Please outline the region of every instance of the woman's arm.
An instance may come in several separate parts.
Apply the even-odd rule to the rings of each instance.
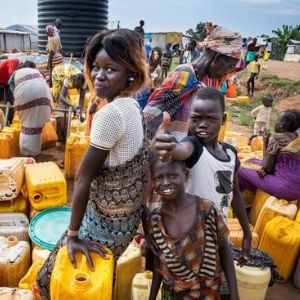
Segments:
[[[237,173],[234,175],[233,188],[233,194],[232,207],[238,219],[243,231],[242,253],[242,255],[239,260],[239,265],[243,265],[246,263],[250,253],[251,244],[252,240],[252,235],[249,227],[249,223],[241,192],[240,192]]]
[[[100,169],[103,165],[106,159],[109,152],[104,150],[98,149],[92,146],[89,146],[88,150],[83,159],[80,165],[75,178],[74,193],[72,205],[72,210],[71,219],[69,227],[70,230],[76,232],[79,230],[88,202],[90,185],[93,177],[98,173]],[[79,240],[77,236],[68,238],[68,251],[71,262],[75,268],[76,266],[75,252],[80,252],[84,253],[87,258],[90,268],[93,269],[93,263],[89,252],[93,251],[101,255],[105,254],[105,250],[102,249],[101,246],[94,243]]]
[[[222,268],[224,272],[229,289],[230,293],[230,299],[233,300],[238,300],[239,298],[237,284],[236,276],[234,267],[232,254],[228,241],[224,236],[223,238],[219,239],[219,252]]]
[[[262,167],[266,174],[273,174],[274,172],[276,159],[276,155],[267,153],[265,151],[263,158]]]
[[[149,299],[150,300],[156,300],[157,295],[159,291],[160,287],[163,277],[159,272],[158,270],[159,268],[159,261],[155,256],[154,261],[153,278],[151,288]]]
[[[83,88],[81,88],[80,91],[79,103],[80,113],[80,120],[83,121],[82,113],[85,99],[85,89]]]
[[[52,69],[52,60],[54,53],[53,51],[50,51],[48,56],[48,60],[47,69],[51,71]]]
[[[59,100],[60,101],[65,105],[68,107],[72,106],[72,104],[66,99],[67,91],[68,93],[68,88],[63,85],[63,86],[60,93]]]

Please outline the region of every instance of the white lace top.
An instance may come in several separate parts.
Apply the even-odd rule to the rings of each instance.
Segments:
[[[117,166],[131,159],[135,156],[142,145],[144,136],[143,129],[142,119],[139,105],[135,99],[130,97],[124,98],[117,98],[97,112],[93,120],[91,131],[91,145],[94,147],[105,150],[109,150],[109,154],[105,163],[106,166]]]

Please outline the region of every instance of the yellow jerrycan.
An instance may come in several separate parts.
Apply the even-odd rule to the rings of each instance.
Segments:
[[[23,289],[30,290],[34,292],[35,287],[36,283],[37,276],[41,268],[44,263],[44,261],[41,260],[35,261],[31,266],[24,277],[20,280],[18,288]]]
[[[33,292],[29,290],[24,289],[10,288],[4,287],[0,287],[0,300],[35,300],[35,297]]]
[[[228,114],[227,117],[224,123],[224,125],[223,123],[220,129],[218,137],[218,141],[223,142],[225,135],[227,129],[230,122],[230,119]]]
[[[142,272],[142,257],[140,252],[140,248],[131,243],[119,259],[116,266],[116,278],[114,286],[114,300],[131,300],[131,288],[133,279],[136,274]]]
[[[229,235],[230,242],[236,247],[241,248],[242,246],[243,235],[243,231],[238,219],[234,218],[230,219],[228,219],[228,221],[227,226],[230,232]],[[251,247],[253,248],[257,248],[259,243],[259,236],[254,232],[253,231],[253,226],[250,224],[249,223],[250,230],[252,234],[252,240]]]
[[[295,217],[297,212],[297,206],[294,204],[290,204],[288,201],[284,200],[278,200],[277,198],[273,197],[269,197],[263,206],[260,212],[254,228],[254,231],[260,236],[262,236],[264,228],[268,222],[277,216],[281,216],[286,217],[292,220],[294,220]]]
[[[0,209],[0,213],[21,213],[27,215],[28,207],[28,201],[26,197],[25,197],[21,194],[19,194],[19,195],[16,199],[12,200],[5,201],[1,202]]]
[[[259,249],[260,250],[265,252],[271,256],[274,262],[277,267],[277,272],[287,280],[290,276],[293,270],[299,252],[300,246],[300,224],[297,223],[287,218],[279,216],[268,222],[264,229],[263,234],[260,240]]]
[[[30,246],[28,242],[24,241],[18,241],[16,237],[11,237],[6,238],[4,237],[0,237],[0,286],[12,287],[16,287],[21,279],[26,273],[29,267],[30,263]]]
[[[296,215],[295,222],[300,223],[300,209],[299,209]]]
[[[242,267],[238,266],[236,261],[234,261],[235,270],[236,274],[238,289],[240,300],[261,300],[265,299],[265,297],[271,277],[271,273],[270,268],[263,268],[244,266]]]
[[[28,192],[28,196],[31,206],[36,210],[41,210],[54,207],[66,205],[67,201],[67,191],[66,180],[63,174],[57,165],[53,162],[45,162],[43,163],[38,163],[34,164],[26,165],[25,170],[25,178]]]
[[[269,197],[271,197],[271,195],[259,189],[257,189],[253,202],[253,203],[249,216],[250,223],[254,226],[256,222],[260,212],[264,204]]]
[[[65,174],[67,179],[74,179],[77,171],[84,155],[86,152],[89,145],[89,137],[82,136],[80,135],[72,135],[67,138],[65,150]]]
[[[262,136],[258,136],[254,138],[253,138],[251,142],[251,149],[253,152],[258,151],[262,151],[263,149],[263,138]]]
[[[151,287],[153,274],[151,271],[145,271],[144,273],[140,273],[136,274],[134,278],[132,283],[131,300],[135,300],[148,299],[150,294]],[[157,296],[156,300],[161,300],[161,288]]]
[[[15,126],[9,127],[4,127],[0,133],[0,159],[8,159],[12,157],[19,156],[20,154],[19,144],[20,128],[19,124],[12,124]]]
[[[69,259],[66,247],[62,247],[58,252],[53,270],[51,275],[50,290],[50,294],[51,300],[112,300],[113,270],[113,258],[112,254],[108,255],[108,259],[104,259],[99,255],[92,252],[91,254],[95,269],[94,272],[90,270],[85,256],[80,253],[76,253],[77,267],[78,268],[74,269]]]

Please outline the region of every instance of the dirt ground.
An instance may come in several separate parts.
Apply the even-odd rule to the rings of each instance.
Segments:
[[[278,77],[296,81],[300,81],[300,63],[291,62],[277,61],[273,60],[269,60],[268,65],[268,69],[266,70],[262,70],[262,74],[270,74],[278,76]]]

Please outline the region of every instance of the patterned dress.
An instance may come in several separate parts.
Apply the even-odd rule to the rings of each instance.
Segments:
[[[221,267],[219,253],[219,240],[222,238],[227,238],[228,230],[221,216],[211,201],[202,199],[196,196],[190,195],[190,197],[197,197],[197,215],[193,227],[183,238],[177,239],[171,237],[166,233],[161,214],[161,207],[147,213],[147,222],[150,242],[150,246],[160,262],[159,272],[163,275],[163,288],[162,295],[163,300],[171,300],[182,299],[186,300],[197,299],[214,300],[220,298],[221,281]]]
[[[79,232],[79,238],[99,242],[110,249],[113,253],[115,261],[121,256],[132,240],[140,223],[142,213],[144,206],[147,163],[146,156],[146,140],[144,138],[141,146],[133,158],[117,165],[112,165],[110,162],[115,149],[111,149],[104,166],[99,170],[99,174],[93,178],[90,186],[89,199],[84,217]],[[65,233],[46,261],[39,273],[37,280],[40,293],[43,299],[50,299],[49,291],[51,271],[52,272],[58,250],[68,241]],[[115,118],[111,116],[111,112],[119,107],[124,111],[130,105],[138,105],[134,99],[117,99],[107,105],[99,111],[93,124],[91,141],[92,146],[98,138],[94,126],[98,121],[105,126],[111,126],[105,116]],[[109,132],[100,126],[98,134],[102,136],[107,132],[107,136],[111,136],[111,132]],[[133,124],[137,133],[139,125]],[[111,104],[115,102],[123,107]],[[123,140],[120,136],[118,141]]]

